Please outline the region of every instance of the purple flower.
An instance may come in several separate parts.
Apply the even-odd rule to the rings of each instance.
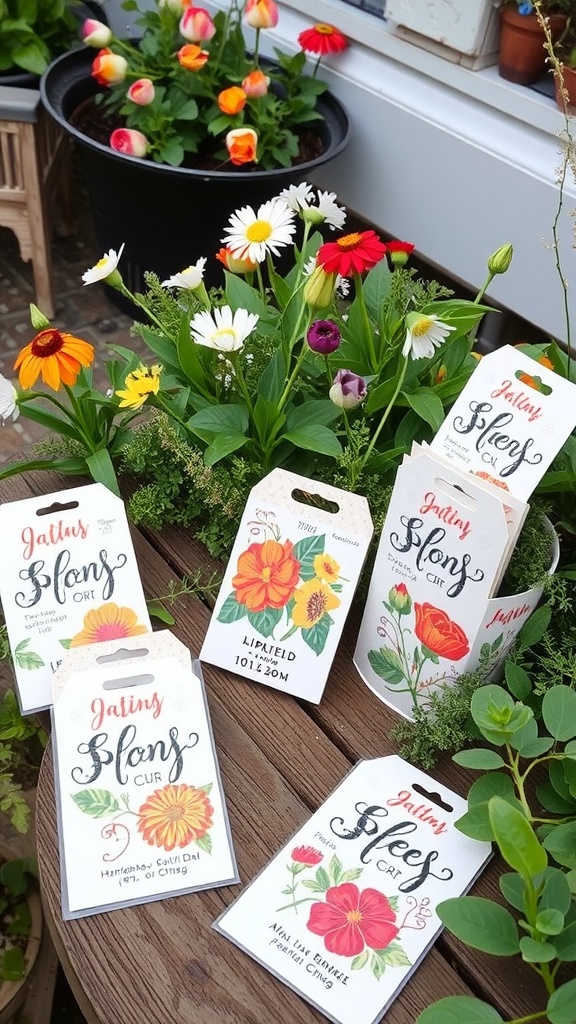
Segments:
[[[310,327],[307,334],[307,341],[309,346],[313,351],[322,355],[327,355],[333,352],[339,347],[341,339],[340,331],[336,324],[329,320],[316,320]]]
[[[355,408],[365,399],[367,392],[367,388],[365,380],[360,376],[346,369],[341,369],[337,371],[332,387],[330,387],[329,396],[333,403],[339,407],[345,409],[351,409]]]

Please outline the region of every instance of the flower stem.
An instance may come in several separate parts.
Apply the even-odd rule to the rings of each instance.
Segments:
[[[354,470],[352,488],[353,490],[372,452],[397,398],[401,390],[407,370],[408,362],[408,356],[406,356],[402,370],[399,376],[396,388],[390,401],[384,412],[379,424],[374,433],[366,451],[363,456],[357,469]]]

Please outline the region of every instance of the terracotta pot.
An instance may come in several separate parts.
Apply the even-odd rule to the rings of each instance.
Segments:
[[[570,116],[576,114],[576,70],[563,64],[563,74],[564,98],[561,93],[559,76],[555,76],[555,91],[557,104],[560,110],[564,111],[566,101],[566,113]]]
[[[37,963],[41,944],[43,920],[42,909],[40,897],[37,892],[31,892],[26,896],[31,915],[31,928],[25,953],[26,973],[22,980],[15,982],[0,982],[0,1024],[9,1024],[14,1018],[26,1000]]]
[[[527,85],[534,84],[546,71],[546,52],[544,48],[545,35],[535,14],[521,15],[514,8],[504,7],[501,12],[501,27],[499,61],[499,73],[501,77],[516,84]],[[553,42],[559,38],[565,28],[567,19],[566,14],[548,15]]]

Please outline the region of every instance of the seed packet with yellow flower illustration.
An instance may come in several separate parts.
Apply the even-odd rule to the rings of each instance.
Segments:
[[[44,709],[51,704],[51,678],[67,649],[104,640],[140,635],[152,631],[123,501],[99,482],[0,505],[0,534],[3,546],[0,579],[0,594],[8,632],[20,705],[23,715]]]
[[[167,631],[70,649],[53,678],[53,740],[61,870],[62,912],[66,920],[239,881],[200,665],[177,638]]]
[[[322,805],[213,925],[215,929],[241,948],[336,1024],[376,1024],[421,962],[442,927],[436,908],[442,902],[465,893],[491,857],[491,844],[466,838],[454,825],[466,811],[468,802],[396,755],[359,762]]]
[[[201,659],[314,703],[319,704],[374,530],[366,498],[277,468],[251,490],[200,655]]]

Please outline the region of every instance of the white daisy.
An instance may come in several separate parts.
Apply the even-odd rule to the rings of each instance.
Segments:
[[[304,264],[302,268],[302,272],[304,276],[310,276],[316,268],[317,264],[316,257],[311,255]]]
[[[344,208],[338,206],[334,201],[336,198],[336,193],[332,192],[323,192],[318,190],[318,211],[323,217],[325,222],[334,230],[343,228],[346,218],[346,212]]]
[[[171,276],[170,278],[162,282],[162,287],[175,287],[192,290],[197,288],[202,283],[205,265],[207,261],[205,257],[202,257],[197,260],[196,264],[189,266],[181,272]]]
[[[123,243],[118,252],[112,249],[101,258],[96,264],[82,275],[82,279],[85,285],[94,283],[105,280],[116,270],[124,248],[125,243]]]
[[[241,308],[232,313],[231,307],[227,305],[213,310],[213,315],[206,311],[201,311],[194,316],[190,324],[192,336],[196,343],[222,352],[232,352],[242,349],[244,341],[254,329],[260,317]]]
[[[252,207],[248,206],[242,208],[230,216],[230,227],[225,229],[226,235],[222,240],[223,244],[229,248],[234,256],[244,259],[249,259],[257,263],[263,262],[269,252],[279,256],[279,247],[290,244],[292,235],[295,231],[294,218],[295,214],[282,199],[277,197],[262,204],[255,213]]]
[[[19,409],[17,403],[17,392],[13,384],[6,378],[0,374],[0,420],[3,425],[11,418],[14,422],[18,418],[19,414]]]
[[[436,316],[431,314],[408,313],[405,319],[407,330],[406,339],[401,353],[405,357],[411,354],[414,360],[432,357],[436,348],[440,347],[449,333],[455,330],[455,326],[447,325]]]
[[[349,295],[350,289],[350,283],[348,279],[337,274],[336,283],[336,291],[340,297],[345,298]]]
[[[279,196],[294,212],[298,213],[300,209],[309,207],[313,196],[313,187],[304,182],[297,185],[292,184],[287,188],[281,191]]]

